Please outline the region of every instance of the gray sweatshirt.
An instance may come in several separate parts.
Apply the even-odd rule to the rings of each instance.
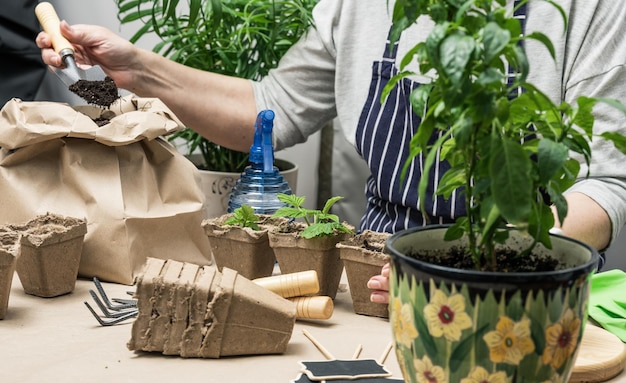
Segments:
[[[282,59],[279,66],[261,81],[253,83],[258,110],[272,108],[276,113],[274,135],[276,150],[303,142],[332,119],[337,118],[347,140],[354,145],[356,128],[369,88],[372,62],[381,60],[391,22],[391,12],[394,1],[380,0],[321,0],[314,10],[315,28],[302,38]],[[529,5],[526,32],[539,31],[549,36],[557,50],[555,61],[544,46],[532,40],[525,42],[531,68],[529,80],[558,103],[563,100],[573,102],[580,95],[618,99],[626,104],[626,39],[622,38],[626,26],[626,8],[605,0],[559,0],[560,4],[568,15],[569,24],[566,30],[559,12],[545,1],[531,1]],[[592,144],[593,156],[589,178],[585,179],[587,168],[582,160],[581,180],[569,190],[587,194],[607,211],[612,223],[612,239],[616,238],[626,219],[626,158],[609,143],[596,138]],[[595,108],[595,132],[616,131],[626,133],[626,118],[622,112],[600,103]],[[398,59],[402,58],[409,48],[426,38],[432,26],[432,21],[422,17],[416,24],[403,33],[398,49]],[[415,81],[428,82],[428,73],[415,76]]]

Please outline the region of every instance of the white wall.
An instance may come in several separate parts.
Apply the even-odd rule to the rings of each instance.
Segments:
[[[121,26],[117,18],[117,7],[115,1],[111,0],[104,1],[88,0],[49,0],[55,7],[60,19],[66,20],[71,24],[95,24],[104,26],[126,38],[130,38],[141,25],[138,23]],[[319,134],[314,134],[307,142],[276,153],[276,157],[288,160],[296,164],[299,168],[297,194],[308,197],[305,204],[307,208],[314,208],[317,197],[317,167],[319,156],[318,152],[319,146]],[[38,95],[38,100],[43,100],[67,102],[73,105],[84,104],[83,100],[74,95],[52,74],[48,73]],[[136,45],[146,49],[151,49],[156,42],[157,38],[142,38]]]

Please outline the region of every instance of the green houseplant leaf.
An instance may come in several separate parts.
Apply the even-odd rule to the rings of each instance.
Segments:
[[[242,206],[234,210],[232,216],[227,219],[224,223],[228,225],[243,227],[248,227],[254,230],[261,230],[258,224],[259,218],[254,212],[254,210],[251,206],[247,205],[242,205]]]
[[[302,238],[314,238],[318,237],[331,236],[338,232],[353,234],[352,230],[341,222],[338,216],[330,213],[330,210],[335,203],[344,197],[338,196],[332,197],[327,200],[322,210],[308,209],[304,207],[305,197],[295,195],[277,194],[279,201],[284,202],[286,206],[279,208],[271,217],[283,217],[297,219],[302,219],[307,226],[302,232]]]
[[[123,24],[140,20],[145,24],[130,38],[131,42],[136,42],[145,35],[154,34],[161,40],[153,47],[154,51],[172,60],[194,68],[254,80],[260,79],[276,66],[284,53],[313,25],[312,10],[318,0],[171,0],[167,1],[153,0],[116,0],[119,20]],[[198,167],[216,171],[240,173],[248,164],[248,154],[228,149],[209,141],[189,128],[172,135],[170,139],[183,141],[189,154],[199,152],[204,162]]]

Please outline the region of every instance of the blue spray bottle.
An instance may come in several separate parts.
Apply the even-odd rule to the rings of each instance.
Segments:
[[[288,184],[279,172],[278,168],[274,166],[274,153],[272,139],[273,120],[275,115],[272,110],[262,110],[256,118],[254,142],[250,149],[249,160],[250,164],[243,172],[233,188],[229,201],[228,213],[230,213],[245,204],[251,206],[257,214],[271,214],[285,205],[277,199],[277,193],[288,194],[292,193]]]

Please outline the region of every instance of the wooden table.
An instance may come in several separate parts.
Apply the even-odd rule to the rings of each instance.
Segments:
[[[391,340],[391,331],[388,320],[354,314],[349,292],[341,288],[335,300],[335,310],[331,319],[323,321],[297,321],[286,354],[210,359],[190,359],[146,353],[137,353],[127,350],[126,343],[130,339],[131,321],[102,328],[85,306],[84,301],[93,302],[89,294],[94,285],[91,280],[79,280],[73,293],[55,298],[41,298],[25,294],[16,275],[13,282],[8,311],[4,320],[0,320],[0,382],[96,382],[125,383],[137,382],[166,383],[187,381],[192,382],[256,382],[287,383],[298,376],[301,360],[324,360],[323,355],[303,333],[305,329],[337,359],[350,359],[361,344],[362,348],[360,358],[380,359]],[[127,291],[132,290],[130,286],[104,283],[104,288],[110,298],[128,298]],[[402,377],[393,350],[386,359],[385,366],[397,379]],[[626,372],[609,381],[626,383]]]

